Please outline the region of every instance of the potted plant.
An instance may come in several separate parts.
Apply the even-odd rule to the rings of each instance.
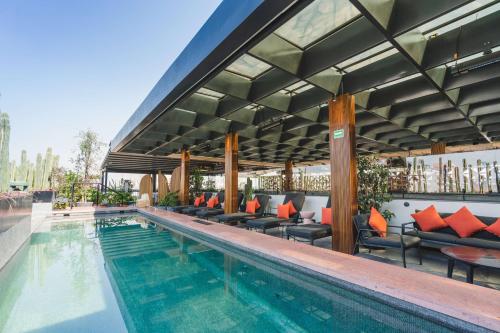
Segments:
[[[358,168],[357,172],[358,176],[358,205],[360,213],[369,213],[372,206],[375,208],[389,221],[394,215],[394,213],[387,209],[381,211],[382,205],[387,202],[391,202],[391,196],[388,192],[389,168],[384,164],[380,163],[377,157],[373,155],[358,155]]]

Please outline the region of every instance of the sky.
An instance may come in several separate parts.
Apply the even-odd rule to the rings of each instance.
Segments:
[[[33,162],[39,152],[44,153],[49,146],[61,157],[61,165],[71,167],[70,159],[75,155],[78,131],[89,129],[95,130],[106,147],[159,79],[219,4],[221,0],[84,0],[0,0],[0,110],[9,114],[11,126],[10,158],[19,161],[22,149],[27,150],[29,159]]]

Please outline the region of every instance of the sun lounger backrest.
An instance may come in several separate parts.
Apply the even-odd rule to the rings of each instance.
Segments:
[[[219,202],[219,203],[223,203],[225,198],[225,193],[223,192],[218,192],[217,195]]]
[[[238,192],[238,207],[240,207],[242,203],[244,196],[242,192]]]
[[[258,201],[260,205],[260,208],[256,211],[257,215],[262,215],[265,211],[269,202],[269,200],[270,196],[265,194],[256,194],[255,197],[257,197]]]
[[[212,192],[204,192],[204,195],[205,203],[209,201],[208,200],[212,197]]]
[[[331,196],[329,196],[327,203],[326,208],[331,208]]]
[[[287,192],[283,201],[283,204],[285,204],[291,200],[294,206],[297,211],[297,213],[290,217],[293,217],[299,214],[299,213],[302,209],[305,199],[305,194],[302,192]]]

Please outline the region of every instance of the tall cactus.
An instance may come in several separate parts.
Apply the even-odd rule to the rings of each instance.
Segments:
[[[53,157],[52,148],[48,148],[46,154],[44,161],[43,170],[43,174],[42,178],[41,189],[48,189],[49,187],[49,177],[50,179],[52,173]]]
[[[33,189],[37,190],[41,189],[42,185],[43,169],[43,163],[42,156],[39,152],[37,155],[35,170],[34,175],[34,184]]]
[[[0,112],[0,192],[6,192],[9,188],[10,177],[9,176],[10,172],[9,171],[9,152],[10,130],[10,123],[9,119],[8,114]]]
[[[22,150],[21,155],[21,159],[20,164],[16,171],[15,181],[27,182],[29,163],[27,158],[27,154],[26,150]]]

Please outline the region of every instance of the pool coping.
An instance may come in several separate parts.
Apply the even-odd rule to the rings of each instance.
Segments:
[[[208,225],[193,222],[196,218],[155,208],[140,208],[138,212],[158,223],[196,238],[217,243],[227,247],[246,251],[263,258],[327,281],[335,285],[376,299],[390,305],[460,331],[500,331],[500,292],[496,290],[469,284],[423,272],[406,269],[396,266],[332,251],[259,233],[212,222]],[[440,292],[446,289],[446,293]]]

